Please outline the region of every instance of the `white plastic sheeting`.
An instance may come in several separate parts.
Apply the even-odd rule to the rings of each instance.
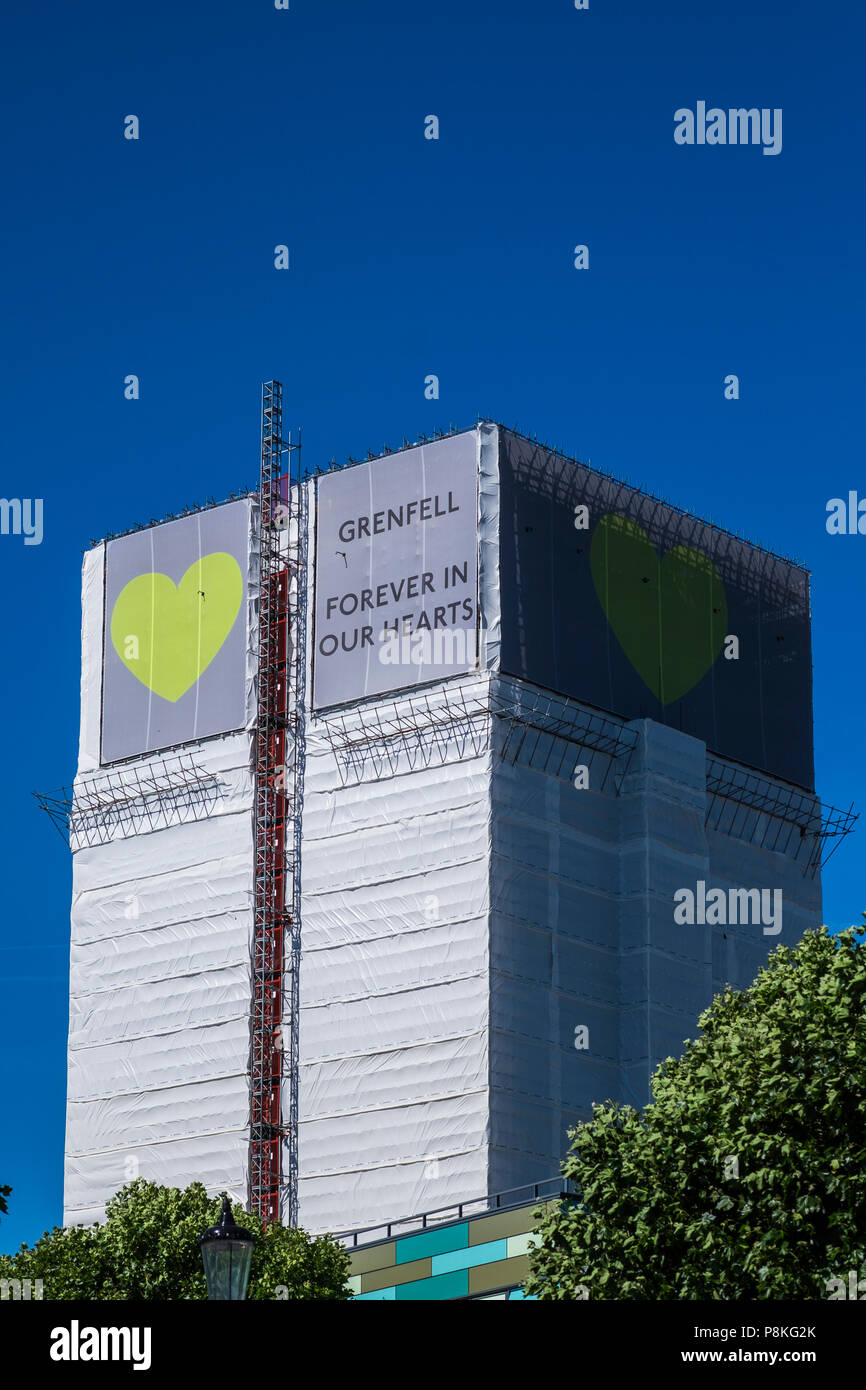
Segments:
[[[487,721],[472,739],[435,737],[436,755],[368,761],[360,779],[341,770],[319,719],[309,719],[302,851],[303,927],[300,1033],[300,1218],[313,1231],[366,1225],[485,1193],[490,1160],[490,754]],[[65,1220],[98,1220],[109,1195],[136,1174],[179,1186],[198,1178],[212,1190],[244,1191],[248,1136],[248,1032],[254,859],[249,734],[240,734],[189,746],[199,766],[220,776],[220,791],[210,816],[79,850],[74,857]],[[499,652],[497,429],[478,427],[480,583],[484,638],[481,673],[394,698],[404,714],[428,700],[484,693]],[[80,774],[98,781],[103,574],[101,546],[85,559]],[[249,722],[254,717],[254,654],[248,656]],[[359,707],[339,717],[359,719]]]
[[[326,737],[327,717],[308,721],[303,831],[299,1137],[300,1221],[310,1231],[350,1229],[445,1205],[487,1192],[490,1136],[489,1059],[490,1003],[489,957],[491,761],[488,721],[470,739],[427,733],[384,751],[375,747],[341,767]],[[499,655],[498,428],[483,424],[475,431],[479,474],[480,606],[484,625],[480,674],[383,699],[402,725],[416,717],[423,725],[429,704],[483,696]],[[348,729],[374,729],[376,702],[335,715]]]
[[[250,964],[254,870],[250,733],[240,732],[186,746],[201,772],[217,778],[204,806],[179,800],[177,810],[155,824],[140,816],[134,826],[118,827],[109,843],[86,845],[74,837],[64,1223],[100,1220],[108,1197],[136,1175],[181,1187],[196,1179],[212,1190],[244,1194],[248,1153]],[[104,546],[87,553],[83,569],[83,631],[80,756],[76,787],[94,796],[105,790],[109,771],[99,769],[104,563]],[[167,751],[110,768],[115,786],[157,771]],[[255,718],[255,642],[250,641],[246,659],[247,727]],[[256,634],[253,561],[249,566],[248,631]]]
[[[80,705],[81,709],[78,772],[79,777],[99,768],[100,759],[101,709],[101,694],[103,658],[105,558],[106,547],[104,543],[85,553],[82,570],[82,658],[80,692]]]
[[[308,733],[303,852],[303,940],[300,1030],[300,1222],[313,1231],[363,1226],[486,1191],[488,1159],[489,891],[489,746],[463,758],[444,745],[430,767],[411,767],[408,755],[397,759],[395,773],[343,786],[334,754],[312,729]],[[485,676],[451,683],[449,689],[486,686]],[[398,702],[407,715],[413,696]]]
[[[237,810],[238,789],[214,806],[208,819],[177,825],[79,850],[74,856],[64,1222],[99,1220],[107,1197],[135,1175],[182,1186],[198,1178],[214,1190],[244,1191],[248,1136],[248,1065],[253,874],[252,795],[248,734],[218,739],[196,751],[201,768],[247,781],[246,806]]]
[[[820,918],[820,888],[793,861],[704,827],[705,751],[698,741],[646,721],[620,797],[572,785],[569,760],[533,761],[539,739],[526,738],[512,759],[492,753],[489,716],[466,714],[446,733],[435,707],[518,690],[521,683],[500,677],[498,428],[478,426],[480,589],[484,639],[479,673],[309,718],[303,827],[299,1134],[300,1222],[313,1232],[372,1226],[553,1176],[566,1146],[565,1129],[607,1096],[643,1104],[649,1073],[660,1058],[676,1052],[715,988],[748,982],[770,945],[748,928],[729,928],[724,938],[675,926],[670,906],[676,886],[702,879],[784,886],[787,940]],[[169,827],[135,832],[74,855],[65,1220],[98,1219],[110,1194],[135,1175],[244,1194],[248,1146],[250,962],[254,866],[249,732],[186,747],[219,784],[206,820],[179,814]],[[85,560],[80,778],[98,788],[103,552],[99,547]],[[247,656],[248,729],[254,718],[255,653]],[[371,742],[347,755],[337,744],[354,733]],[[418,734],[393,738],[415,720]],[[586,1029],[589,1048],[574,1041]]]
[[[499,428],[494,424],[484,423],[477,426],[477,447],[479,467],[479,509],[478,526],[479,548],[479,604],[482,621],[481,669],[499,670],[501,642],[499,450]]]

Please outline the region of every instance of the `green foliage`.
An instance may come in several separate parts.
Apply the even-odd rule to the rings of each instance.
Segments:
[[[571,1147],[561,1171],[576,1183],[580,1200],[546,1208],[527,1290],[543,1299],[827,1299],[829,1279],[866,1276],[866,955],[853,928],[834,937],[825,930],[807,932],[796,948],[778,947],[747,991],[725,990],[700,1018],[701,1037],[687,1044],[682,1059],[663,1062],[652,1080],[652,1101],[643,1112],[611,1103],[593,1106],[593,1119],[570,1132]]]
[[[202,1300],[208,1298],[198,1238],[220,1220],[221,1199],[209,1198],[203,1185],[195,1182],[182,1191],[137,1178],[109,1199],[104,1224],[53,1229],[31,1247],[24,1245],[14,1256],[0,1255],[0,1278],[43,1278],[45,1299],[138,1300]],[[347,1252],[327,1236],[312,1238],[302,1231],[274,1224],[263,1233],[261,1220],[234,1203],[232,1210],[236,1223],[257,1235],[247,1298],[340,1300],[350,1297],[346,1283],[349,1261]]]

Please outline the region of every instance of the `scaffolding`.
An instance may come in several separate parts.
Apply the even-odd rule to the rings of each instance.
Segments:
[[[299,983],[301,940],[301,842],[306,726],[305,695],[307,612],[308,489],[301,470],[301,443],[282,438],[282,385],[273,380],[262,387],[261,465],[256,543],[259,581],[257,708],[254,738],[254,886],[249,1057],[250,1117],[248,1178],[250,1207],[268,1224],[281,1218],[294,1227],[298,1219]],[[362,782],[372,767],[376,777],[488,753],[571,780],[577,760],[592,766],[592,790],[620,794],[639,735],[621,719],[519,680],[477,671],[475,676],[322,712],[310,727],[333,751],[343,784]],[[102,769],[57,792],[36,796],[40,805],[74,850],[211,814],[225,787],[218,775],[204,771],[190,754],[168,755]],[[707,826],[794,857],[814,876],[858,816],[823,806],[814,794],[781,786],[746,768],[707,757]]]
[[[708,827],[778,853],[789,854],[802,865],[803,875],[815,876],[827,863],[844,836],[850,834],[859,816],[851,806],[846,813],[823,803],[816,795],[772,781],[745,767],[727,763],[708,754],[707,761],[707,800],[706,823]],[[833,847],[827,852],[828,841],[834,841]]]
[[[440,690],[407,691],[403,698],[361,704],[351,711],[325,710],[312,726],[334,755],[343,785],[358,784],[372,774],[375,778],[483,754],[489,746],[505,761],[524,764],[558,777],[573,778],[577,762],[587,765],[593,790],[620,795],[638,739],[637,730],[613,716],[523,681],[481,675],[479,683],[454,682]],[[706,777],[706,827],[790,857],[802,865],[803,874],[814,878],[859,818],[853,807],[843,812],[821,802],[815,794],[774,781],[751,769],[708,754]]]
[[[525,763],[557,776],[573,777],[576,759],[592,769],[592,788],[605,792],[609,784],[618,796],[637,741],[637,731],[571,699],[519,682],[502,680],[484,673],[477,684],[454,682],[437,691],[407,692],[404,698],[358,705],[351,713],[339,710],[326,712],[314,727],[333,752],[343,785],[360,783],[370,772],[377,778],[395,774],[404,766],[412,769],[483,754],[489,745],[506,761]]]
[[[108,843],[112,840],[162,828],[174,823],[205,818],[211,814],[221,789],[218,776],[200,768],[191,754],[181,753],[175,757],[159,758],[106,770],[50,793],[32,793],[72,851]]]
[[[611,787],[615,795],[619,795],[638,741],[638,732],[624,721],[522,681],[512,681],[500,687],[493,699],[494,714],[503,733],[500,751],[503,758],[513,763],[520,763],[571,781],[576,769],[576,760],[587,767],[592,788],[603,793]]]
[[[249,1206],[268,1224],[284,1215],[291,1226],[297,1225],[297,1141],[300,930],[300,845],[304,752],[304,690],[306,615],[306,490],[301,480],[300,446],[282,438],[282,385],[274,380],[262,386],[259,576],[258,702],[254,759],[255,781],[254,812],[255,865],[250,1062]],[[283,1116],[282,1095],[284,1081],[288,1089],[288,1114]]]

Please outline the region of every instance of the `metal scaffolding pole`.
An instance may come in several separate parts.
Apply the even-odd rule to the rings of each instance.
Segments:
[[[274,381],[263,384],[260,495],[258,708],[255,741],[255,879],[250,1062],[250,1124],[249,1205],[268,1223],[281,1218],[281,1197],[288,1224],[297,1225],[297,1087],[300,936],[300,825],[303,790],[306,599],[306,495],[301,483],[300,446],[282,437],[282,386]],[[288,1081],[288,1115],[282,1116],[283,1081]]]

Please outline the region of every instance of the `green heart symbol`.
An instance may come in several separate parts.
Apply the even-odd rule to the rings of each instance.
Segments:
[[[243,596],[243,580],[237,560],[230,553],[214,552],[193,563],[176,586],[168,576],[159,572],[140,574],[127,583],[116,600],[111,619],[111,635],[113,646],[129,671],[148,688],[167,701],[176,702],[194,685],[223,645],[237,618]]]
[[[711,560],[701,551],[683,545],[675,546],[659,560],[655,547],[641,527],[617,513],[602,517],[592,538],[591,569],[596,592],[617,639],[643,681],[664,706],[674,702],[691,690],[712,667],[723,645],[727,629],[727,603],[722,579]]]

